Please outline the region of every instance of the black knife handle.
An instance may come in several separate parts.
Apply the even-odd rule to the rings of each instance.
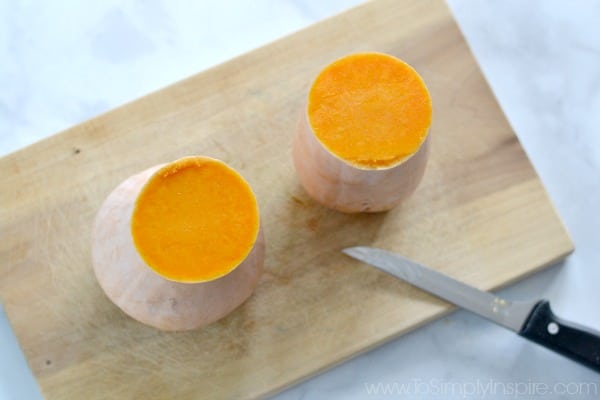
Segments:
[[[542,300],[536,304],[524,325],[519,334],[528,339],[569,358],[600,373],[600,333],[591,330],[563,320],[555,316],[551,310],[549,302],[545,300]]]

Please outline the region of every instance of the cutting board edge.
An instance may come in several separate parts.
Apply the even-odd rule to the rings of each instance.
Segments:
[[[432,314],[423,320],[402,330],[396,332],[366,346],[358,346],[349,354],[344,356],[330,364],[316,370],[312,371],[308,374],[295,380],[268,391],[263,392],[255,397],[248,397],[250,398],[265,399],[281,393],[313,378],[323,373],[330,371],[343,364],[349,361],[359,357],[375,349],[402,337],[408,333],[413,332],[431,323],[439,320],[457,310],[458,307],[446,303],[440,311]],[[508,281],[487,290],[494,291],[508,287],[532,276],[538,272],[545,270],[553,266],[558,266],[559,263],[566,260],[569,255],[573,253],[574,247],[571,241],[571,246],[560,254],[550,259],[533,270],[521,274]]]
[[[252,48],[246,50],[241,53],[199,70],[191,74],[177,79],[168,84],[139,95],[97,114],[80,121],[75,122],[68,126],[24,146],[10,151],[0,156],[0,171],[2,171],[2,162],[8,162],[9,158],[17,157],[23,153],[29,152],[31,148],[44,145],[55,140],[59,137],[66,136],[76,131],[82,126],[107,117],[109,115],[120,111],[135,103],[141,102],[162,92],[166,92],[177,86],[184,86],[189,81],[195,79],[203,75],[208,75],[214,70],[221,69],[229,65],[234,65],[239,63],[239,61],[276,44],[287,40],[291,37],[295,36],[321,25],[325,25],[331,20],[350,12],[356,12],[357,9],[364,8],[368,8],[370,1],[364,0],[363,2],[334,14],[326,18],[290,32]],[[449,10],[446,0],[439,1]],[[452,14],[452,19],[456,21]]]

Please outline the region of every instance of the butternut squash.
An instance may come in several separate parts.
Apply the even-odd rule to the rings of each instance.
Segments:
[[[184,330],[195,329],[215,321],[230,313],[251,295],[261,275],[265,249],[264,239],[260,226],[258,204],[250,186],[235,170],[218,160],[199,156],[182,158],[169,164],[152,167],[125,180],[106,198],[95,219],[92,250],[94,271],[100,285],[108,297],[128,315],[141,322],[163,330]]]
[[[386,54],[372,52],[354,54],[338,59],[326,67],[318,74],[309,91],[306,109],[296,130],[293,146],[293,160],[301,184],[314,199],[328,207],[345,212],[374,212],[390,210],[414,192],[423,176],[429,152],[429,132],[432,116],[431,98],[423,80],[413,68],[403,61]]]

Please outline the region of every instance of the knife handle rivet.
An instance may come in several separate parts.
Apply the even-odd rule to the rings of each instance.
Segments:
[[[550,322],[547,326],[547,330],[549,334],[554,335],[556,335],[559,331],[559,326],[558,324],[554,322]]]

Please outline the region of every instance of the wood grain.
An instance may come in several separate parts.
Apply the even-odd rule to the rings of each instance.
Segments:
[[[386,275],[343,256],[339,250],[350,245],[372,245],[394,250],[486,290],[512,282],[564,257],[574,248],[539,180],[493,96],[444,2],[432,0],[376,0],[98,117],[0,160],[0,235],[0,295],[23,351],[47,399],[171,398],[186,399],[251,398],[265,396],[419,326],[449,311],[448,305]],[[93,276],[89,242],[93,217],[105,196],[123,179],[152,165],[192,154],[204,154],[224,160],[247,177],[259,198],[267,245],[266,272],[252,298],[230,316],[200,331],[164,334],[126,317],[105,297]],[[291,141],[310,82],[319,70],[338,56],[364,50],[383,51],[407,60],[419,71],[431,90],[434,108],[431,157],[422,184],[408,201],[389,213],[369,215],[345,215],[322,208],[309,199],[299,185],[292,166]]]

